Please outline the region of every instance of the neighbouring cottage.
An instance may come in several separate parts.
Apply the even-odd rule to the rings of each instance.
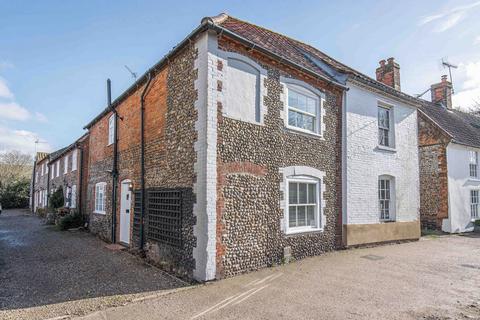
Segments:
[[[86,187],[86,183],[81,182],[86,180],[82,177],[88,172],[88,165],[85,164],[88,157],[88,153],[89,135],[85,134],[75,142],[68,146],[57,151],[50,155],[49,160],[49,195],[59,189],[63,191],[65,202],[64,206],[78,212],[83,212],[83,208],[85,203],[82,196]]]
[[[344,157],[343,186],[344,242],[346,246],[402,240],[420,239],[420,219],[418,139],[417,126],[417,110],[420,105],[419,100],[401,92],[400,81],[400,66],[393,58],[380,61],[380,65],[376,70],[376,81],[353,70],[347,70],[349,75],[346,82],[349,89],[346,94],[344,116]]]
[[[32,181],[33,181],[31,191],[31,208],[35,213],[39,209],[43,210],[47,207],[48,203],[47,198],[48,200],[48,153],[42,152],[37,152],[35,157],[33,174]]]
[[[84,215],[85,202],[85,198],[81,195],[85,194],[86,184],[84,177],[88,172],[88,154],[89,136],[87,133],[70,145],[51,153],[37,153],[33,180],[32,204],[31,208],[35,212],[40,208],[44,210],[48,207],[51,194],[61,187],[65,201],[64,206],[72,210],[80,212]]]
[[[447,76],[443,76],[440,83],[431,86],[432,102],[424,102],[420,110],[418,119],[419,135],[420,178],[421,184],[420,194],[421,202],[421,218],[422,228],[434,229],[453,233],[473,231],[474,227],[474,221],[480,219],[479,206],[480,178],[478,170],[478,154],[480,150],[480,117],[457,110],[452,108],[452,84],[447,80]]]

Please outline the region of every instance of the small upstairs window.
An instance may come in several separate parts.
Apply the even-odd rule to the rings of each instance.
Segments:
[[[378,131],[379,145],[387,147],[393,147],[393,143],[391,127],[391,110],[392,109],[380,106],[378,108]]]
[[[289,85],[288,90],[288,126],[304,131],[314,133],[321,134],[320,100],[318,96],[313,93],[311,93],[305,89],[297,88],[293,88]]]
[[[60,173],[60,160],[57,160],[56,165],[56,177],[59,177]]]
[[[470,151],[470,160],[469,167],[470,177],[474,178],[478,178],[478,152],[474,151]]]
[[[108,145],[110,145],[114,143],[114,138],[115,116],[116,115],[112,114],[109,119],[108,124]]]

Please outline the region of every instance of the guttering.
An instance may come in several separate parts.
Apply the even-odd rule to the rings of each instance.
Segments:
[[[140,249],[143,249],[144,243],[144,222],[145,200],[145,179],[144,181],[145,173],[145,164],[144,166],[145,159],[144,155],[145,151],[145,145],[144,124],[145,102],[145,96],[151,82],[152,78],[150,73],[148,73],[147,83],[146,83],[144,88],[141,94],[140,100],[141,122],[141,151],[140,153],[141,157],[140,162],[141,160],[140,184],[141,184],[141,201],[140,224]]]

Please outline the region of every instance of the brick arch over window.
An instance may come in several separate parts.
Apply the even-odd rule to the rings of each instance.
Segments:
[[[324,181],[325,177],[325,172],[315,168],[306,166],[290,166],[279,169],[282,176],[282,179],[280,185],[280,190],[283,195],[282,199],[280,202],[280,206],[284,211],[284,221],[281,222],[281,229],[286,233],[288,228],[287,226],[288,222],[287,218],[288,208],[287,210],[288,200],[287,187],[289,180],[300,178],[310,179],[318,181],[318,185],[320,190],[319,199],[319,228],[311,231],[323,231],[326,225],[326,217],[325,212],[326,202],[325,198],[326,186]]]

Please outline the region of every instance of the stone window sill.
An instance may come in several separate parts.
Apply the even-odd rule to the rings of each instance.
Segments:
[[[93,211],[94,214],[105,215],[106,215],[106,212],[104,211]]]
[[[321,134],[313,132],[307,130],[303,130],[292,126],[288,126],[287,124],[286,128],[289,133],[291,133],[303,135],[311,137],[320,139],[321,140],[325,140],[325,138]]]
[[[396,153],[398,151],[394,148],[380,145],[379,144],[376,148],[377,151],[383,151],[392,153]]]
[[[324,229],[322,228],[317,228],[313,229],[307,229],[289,230],[285,232],[286,236],[296,236],[307,235],[311,234],[320,233],[324,231]]]

